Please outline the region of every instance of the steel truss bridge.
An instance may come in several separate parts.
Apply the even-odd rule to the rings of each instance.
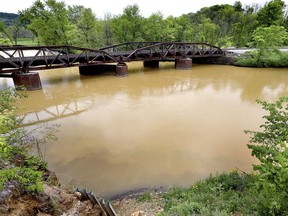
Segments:
[[[195,58],[218,57],[224,56],[225,52],[218,47],[205,43],[177,42],[128,42],[106,47],[96,50],[97,49],[84,48],[72,46],[0,46],[0,77],[10,77],[14,73],[27,73],[34,70],[42,70],[56,68],[89,65],[94,65],[110,63],[122,63],[134,61],[171,61],[176,59]]]

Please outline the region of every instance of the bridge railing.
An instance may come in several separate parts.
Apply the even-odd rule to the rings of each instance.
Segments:
[[[139,59],[147,60],[152,59],[156,60],[157,59],[161,60],[171,58],[186,58],[191,57],[189,58],[206,57],[212,57],[223,56],[224,52],[218,47],[209,44],[203,43],[193,43],[171,42],[165,42],[163,43],[159,43],[151,45],[146,47],[140,48],[135,50],[127,56],[125,58],[126,61],[131,61],[136,59],[141,60]]]
[[[101,48],[98,50],[102,50],[111,53],[115,53],[130,52],[135,50],[141,48],[156,44],[161,43],[159,42],[124,42],[126,43],[122,43],[114,45]]]
[[[48,69],[60,67],[68,67],[77,65],[82,64],[94,64],[98,62],[117,62],[121,61],[108,53],[102,50],[98,50],[86,48],[77,47],[73,46],[29,46],[4,46],[0,48],[0,73],[15,72],[27,72],[31,70]]]

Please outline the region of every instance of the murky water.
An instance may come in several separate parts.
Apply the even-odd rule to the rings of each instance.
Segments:
[[[258,130],[264,113],[260,106],[256,104],[255,99],[275,100],[282,95],[288,95],[288,69],[266,69],[244,68],[229,66],[201,65],[194,65],[191,70],[175,70],[173,63],[160,63],[160,69],[144,69],[141,63],[133,63],[129,65],[129,76],[124,78],[109,76],[79,77],[78,68],[68,68],[56,70],[40,71],[44,91],[29,92],[30,97],[21,103],[27,108],[22,112],[27,114],[25,121],[36,125],[46,121],[61,124],[58,140],[46,146],[45,154],[50,169],[55,171],[61,179],[68,180],[73,179],[76,186],[85,187],[103,195],[108,196],[138,188],[177,185],[188,186],[199,179],[206,177],[211,173],[226,171],[237,168],[249,172],[256,160],[250,156],[250,152],[246,145],[249,137],[242,132],[246,129]],[[11,85],[11,81],[6,79],[0,79],[1,88]]]

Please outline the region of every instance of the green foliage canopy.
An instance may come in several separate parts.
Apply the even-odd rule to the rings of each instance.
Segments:
[[[263,106],[261,107],[269,113],[263,117],[265,119],[265,123],[260,126],[263,130],[258,132],[252,131],[247,131],[245,132],[251,135],[250,143],[252,143],[247,145],[252,151],[252,155],[257,157],[261,163],[258,165],[253,165],[254,169],[259,172],[262,178],[276,185],[278,189],[285,190],[288,194],[288,97],[282,97],[274,103],[270,103],[265,101],[256,101]]]
[[[284,5],[285,5],[283,1],[281,0],[273,0],[269,2],[262,8],[260,10],[257,14],[258,15],[257,19],[259,23],[260,26],[268,27],[272,25],[280,25],[283,23]]]
[[[211,43],[223,47],[232,47],[230,46],[242,47],[253,46],[256,39],[252,37],[254,31],[259,27],[282,26],[288,29],[287,18],[284,13],[286,7],[283,1],[279,0],[272,0],[262,7],[256,4],[244,7],[240,1],[236,1],[234,5],[224,4],[215,5],[203,8],[195,13],[184,14],[179,17],[173,17],[171,16],[164,18],[160,12],[154,13],[150,16],[146,18],[142,16],[138,5],[136,4],[125,7],[122,14],[116,15],[106,14],[103,20],[97,19],[96,15],[92,13],[91,9],[76,5],[67,7],[63,1],[53,0],[36,0],[31,7],[20,12],[20,18],[22,23],[35,34],[40,44],[66,45],[64,44],[94,48],[129,41],[177,41],[182,42],[186,41]],[[283,45],[287,45],[288,41],[287,39]]]
[[[272,25],[268,27],[259,27],[254,31],[253,35],[253,39],[255,42],[257,48],[262,49],[275,49],[279,46],[281,46],[285,44],[283,43],[287,40],[288,34],[286,30],[283,26],[278,26]]]
[[[116,40],[121,43],[123,42],[130,41],[143,41],[142,35],[143,31],[143,22],[144,18],[140,15],[140,10],[138,5],[134,3],[134,5],[127,6],[124,10],[122,15],[114,17],[113,22],[112,20],[114,32]]]
[[[68,18],[67,13],[64,2],[58,2],[55,0],[46,0],[44,3],[39,0],[35,1],[31,7],[27,9],[20,12],[20,18],[21,22],[27,25],[27,28],[31,30],[37,37],[40,43],[50,45],[55,45],[62,44],[67,45],[69,44],[67,36],[67,33],[70,27]]]

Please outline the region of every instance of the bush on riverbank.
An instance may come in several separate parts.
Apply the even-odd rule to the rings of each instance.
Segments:
[[[50,177],[51,173],[47,169],[47,165],[40,157],[29,154],[33,148],[36,142],[39,149],[39,144],[46,141],[47,139],[54,138],[54,126],[43,128],[44,136],[38,139],[34,137],[35,127],[32,132],[21,128],[22,119],[16,116],[16,112],[19,105],[17,102],[20,98],[25,97],[25,93],[21,92],[20,93],[9,87],[8,89],[0,91],[0,204],[0,214],[3,215],[10,214],[12,210],[7,203],[13,203],[13,196],[17,201],[17,197],[23,196],[26,197],[31,197],[30,200],[37,197],[43,190],[44,182],[51,178]],[[47,212],[51,212],[52,208],[47,210]],[[38,126],[36,129],[40,129]]]
[[[235,64],[240,66],[257,67],[288,67],[288,56],[287,52],[282,52],[277,49],[284,45],[286,40],[287,40],[288,34],[285,28],[281,26],[272,25],[268,27],[258,27],[253,33],[252,38],[257,50],[252,52],[247,53],[241,56],[236,60]]]
[[[288,67],[288,54],[287,52],[275,51],[276,50],[272,51],[261,52],[259,49],[258,51],[254,51],[243,54],[235,60],[235,65],[239,66],[252,67]]]
[[[256,190],[254,185],[260,183],[259,175],[253,174],[245,174],[247,173],[240,174],[236,171],[233,171],[228,174],[217,174],[195,184],[191,187],[187,189],[175,187],[169,190],[163,197],[165,204],[164,210],[159,216],[170,215],[184,216],[189,215],[209,215],[213,216],[248,215],[287,215],[288,211],[288,208],[286,204],[288,200],[286,192],[273,193],[263,190]],[[268,208],[272,203],[276,204],[282,208],[275,209]]]
[[[16,104],[17,100],[26,95],[22,93],[20,94],[12,89],[0,90],[0,161],[0,190],[2,191],[7,184],[7,183],[12,182],[22,190],[28,193],[38,193],[43,190],[42,171],[47,169],[47,164],[35,156],[29,156],[28,151],[31,146],[31,143],[24,139],[30,136],[24,129],[19,128],[22,120],[16,116],[17,105]]]

